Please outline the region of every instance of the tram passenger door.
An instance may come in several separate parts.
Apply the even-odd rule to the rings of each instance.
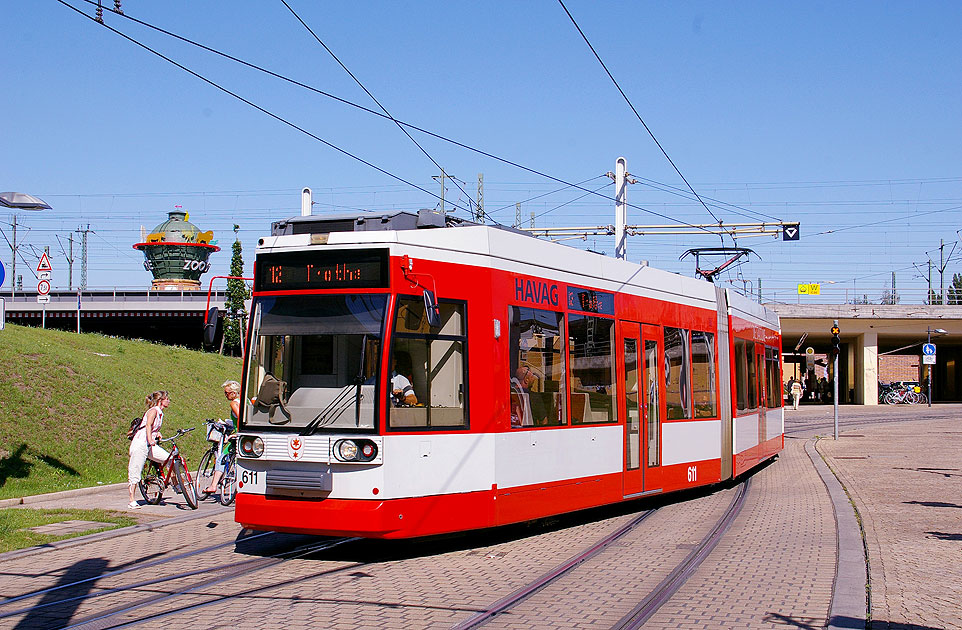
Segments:
[[[661,419],[663,415],[663,396],[659,374],[661,363],[663,336],[660,327],[643,325],[631,322],[621,322],[620,346],[623,368],[621,372],[623,381],[622,395],[619,401],[620,415],[625,418],[624,496],[631,496],[660,488],[660,467]]]
[[[766,421],[767,398],[768,391],[767,376],[765,357],[765,345],[761,343],[754,343],[756,367],[755,371],[757,380],[758,402],[758,445],[762,444],[766,439],[767,430]]]

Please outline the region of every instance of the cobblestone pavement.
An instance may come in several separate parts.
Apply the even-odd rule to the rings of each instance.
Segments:
[[[732,488],[681,504],[668,505],[660,509],[639,527],[604,551],[509,611],[495,618],[485,627],[500,628],[526,628],[537,627],[570,628],[587,627],[608,628],[629,612],[635,605],[667,576],[671,571],[710,530],[728,507],[734,494]],[[489,595],[488,603],[496,600]]]
[[[730,628],[734,629],[777,628],[818,628],[824,626],[831,602],[836,560],[836,537],[834,516],[827,492],[804,450],[804,439],[787,439],[784,451],[778,460],[755,475],[752,490],[741,514],[697,573],[645,624],[645,628]]]
[[[943,628],[962,629],[962,413],[948,418],[865,426],[841,434],[839,440],[820,440],[816,446],[840,478],[854,500],[862,520],[868,552],[871,583],[871,614],[873,630]]]
[[[154,530],[17,557],[0,558],[0,599],[85,578],[102,576],[71,589],[70,595],[104,594],[4,618],[15,609],[55,600],[45,593],[0,608],[0,628],[59,628],[128,603],[175,593],[128,614],[128,620],[144,619],[141,627],[199,628],[447,628],[469,617],[575,555],[635,517],[638,510],[658,505],[653,501],[558,518],[552,523],[420,541],[362,541],[294,560],[272,561],[264,556],[312,539],[272,534],[235,546],[240,530],[229,511],[166,525]],[[851,491],[865,523],[871,565],[873,630],[962,628],[960,563],[962,454],[962,406],[939,406],[929,409],[841,408],[842,440],[821,440],[818,447]],[[810,434],[831,435],[831,407],[812,407],[786,413],[786,449],[777,461],[756,473],[742,514],[689,582],[646,624],[645,628],[820,628],[825,623],[831,600],[836,551],[834,515],[825,489],[802,448]],[[626,537],[491,623],[489,627],[608,628],[635,605],[696,544],[729,504],[733,489],[671,499]],[[214,544],[222,546],[166,564],[143,565]],[[259,570],[231,578],[230,570],[261,563]],[[107,577],[106,572],[137,565],[134,572]],[[165,506],[167,516],[183,513],[174,505]],[[115,503],[117,498],[105,493],[102,500]],[[925,421],[906,420],[914,415],[927,417]]]

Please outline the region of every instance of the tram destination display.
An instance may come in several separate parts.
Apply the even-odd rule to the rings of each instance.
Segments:
[[[385,288],[389,286],[387,249],[370,250],[332,250],[263,255],[258,258],[255,273],[255,290],[262,291],[352,288]]]
[[[569,309],[578,310],[585,312],[610,315],[614,315],[614,295],[610,293],[599,291],[572,287],[568,287],[568,305]]]

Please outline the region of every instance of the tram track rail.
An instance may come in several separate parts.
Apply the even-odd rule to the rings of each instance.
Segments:
[[[99,580],[149,568],[181,562],[195,556],[254,539],[276,534],[272,532],[264,532],[236,541],[220,543],[146,563],[142,563],[72,582],[15,596],[0,602],[0,619],[22,616],[25,620],[31,615],[43,615],[65,606],[77,606],[85,602],[120,593],[154,589],[159,585],[204,576],[165,592],[152,592],[133,601],[90,614],[59,627],[86,630],[115,628],[145,622],[157,617],[182,612],[192,607],[184,607],[131,620],[128,615],[148,606],[152,606],[219,585],[225,582],[273,567],[283,562],[308,556],[358,539],[345,537],[304,544],[263,557],[220,563],[187,571],[176,571],[159,576],[109,587],[83,594],[49,599],[50,595],[59,591],[67,593],[72,589],[87,586]],[[34,597],[43,597],[48,601],[7,611],[2,608]],[[217,593],[216,602],[234,595]]]
[[[734,497],[728,507],[711,529],[681,562],[627,614],[611,628],[620,630],[638,628],[660,608],[691,576],[714,549],[741,512],[751,484],[749,476],[740,483]],[[636,528],[645,520],[656,512],[656,508],[643,513],[581,552],[541,575],[527,584],[493,603],[484,610],[453,626],[453,630],[465,630],[482,626],[509,611],[562,577],[570,575],[580,566],[602,552]]]
[[[742,510],[750,488],[752,479],[748,477],[740,485],[728,508],[715,525],[686,557],[640,602],[628,613],[612,626],[612,630],[635,630],[643,626],[687,581],[715,548]]]
[[[645,520],[657,511],[657,508],[642,513],[629,522],[597,542],[587,549],[563,562],[526,585],[495,602],[485,610],[477,613],[468,619],[454,626],[452,630],[465,630],[481,626],[532,596],[558,579],[566,575],[583,563],[599,554],[618,540],[632,531]]]
[[[156,613],[134,619],[120,617],[137,611],[145,607],[154,605],[180,597],[195,594],[202,589],[209,590],[228,581],[247,576],[255,572],[270,568],[286,561],[298,559],[361,539],[354,537],[345,537],[299,546],[294,549],[262,558],[252,559],[243,563],[232,563],[197,571],[191,574],[214,573],[223,569],[224,574],[212,579],[199,580],[166,593],[155,593],[141,598],[135,602],[124,604],[80,619],[64,627],[63,630],[109,630],[155,621],[171,615],[181,614],[206,606],[247,594],[246,591],[235,593],[214,593],[211,600]],[[189,574],[177,574],[165,577],[164,582],[183,578]],[[156,584],[162,579],[147,580],[145,586]],[[271,589],[277,585],[267,585],[256,590]],[[141,585],[132,585],[125,588],[141,588]]]
[[[144,563],[140,563],[71,582],[24,593],[10,597],[0,601],[0,620],[23,613],[25,609],[10,611],[4,611],[5,607],[20,601],[34,597],[41,597],[59,591],[66,591],[86,584],[113,577],[134,571],[140,571],[173,562],[181,561],[191,557],[208,553],[219,549],[246,542],[274,534],[274,532],[260,532],[249,536],[200,548]],[[41,607],[49,607],[69,601],[73,601],[77,598],[66,598],[61,600],[55,600],[29,609],[37,609]],[[110,590],[99,594],[106,594],[116,589]],[[191,573],[204,571],[199,569]]]
[[[835,422],[831,419],[826,420],[814,420],[802,422],[786,422],[785,433],[786,437],[807,439],[811,435],[803,435],[808,432],[824,429],[833,429]],[[875,417],[846,418],[845,427],[840,423],[840,430],[852,430],[863,426],[891,424],[903,422],[910,420],[925,420],[934,418],[926,417],[908,418],[900,416],[891,418]]]

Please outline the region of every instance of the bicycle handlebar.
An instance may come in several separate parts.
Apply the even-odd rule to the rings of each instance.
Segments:
[[[170,442],[181,436],[193,431],[196,427],[189,427],[185,429],[178,429],[176,433],[172,436],[167,438],[163,438],[154,442],[159,443]]]

